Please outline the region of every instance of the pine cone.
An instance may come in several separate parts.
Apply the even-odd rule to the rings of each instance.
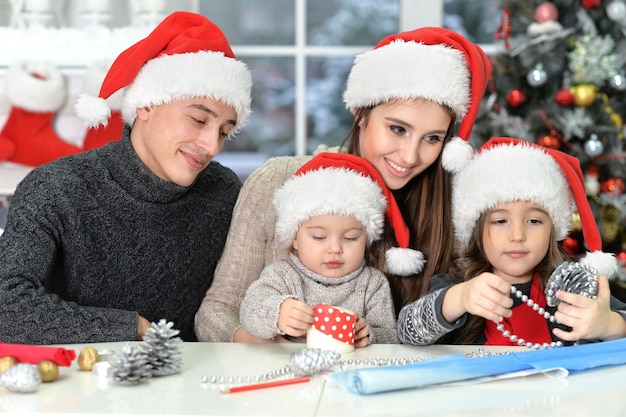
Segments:
[[[127,344],[121,348],[121,352],[115,352],[111,363],[110,374],[116,382],[125,385],[132,385],[137,384],[152,376],[151,367],[145,352],[141,351],[138,346]]]
[[[173,337],[179,334],[179,330],[172,329],[174,323],[161,319],[158,324],[152,323],[143,339],[146,344],[144,347],[147,357],[152,369],[152,376],[161,376],[170,375],[179,372],[182,366],[181,352],[182,340],[178,337]]]

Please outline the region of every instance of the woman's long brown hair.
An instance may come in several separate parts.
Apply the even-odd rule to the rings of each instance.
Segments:
[[[423,172],[414,178],[400,190],[393,192],[410,232],[410,247],[423,253],[426,260],[425,268],[421,273],[409,276],[399,276],[391,274],[385,266],[385,251],[397,244],[392,228],[386,224],[382,238],[373,244],[369,253],[368,264],[382,270],[388,278],[391,288],[396,314],[405,305],[415,300],[428,291],[431,277],[437,273],[448,272],[451,264],[454,240],[451,213],[451,175],[442,168],[440,154],[437,160]],[[357,110],[352,128],[342,143],[350,154],[360,155],[360,144],[359,137],[361,126],[366,126],[372,107]],[[444,140],[444,146],[452,136],[455,122],[455,118],[451,110],[447,109],[453,119]]]

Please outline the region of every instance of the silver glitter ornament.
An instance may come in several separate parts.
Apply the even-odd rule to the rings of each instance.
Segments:
[[[16,393],[30,393],[36,391],[41,384],[41,376],[36,365],[24,363],[18,363],[0,374],[0,387]]]
[[[566,262],[558,266],[549,279],[545,290],[547,305],[551,307],[556,307],[561,302],[555,295],[558,290],[562,290],[571,293],[579,294],[591,298],[596,298],[597,296],[599,274],[594,268],[583,262]]]
[[[170,375],[179,372],[182,366],[181,352],[182,346],[182,341],[180,337],[175,337],[180,333],[179,330],[172,329],[174,323],[161,319],[158,324],[153,322],[142,340],[147,344],[143,346],[147,356],[148,362],[151,366],[151,371],[153,376],[161,376]]]
[[[626,77],[620,74],[617,74],[610,77],[609,82],[612,88],[616,90],[617,91],[622,91],[620,92],[626,91]]]
[[[591,134],[588,140],[585,142],[584,147],[585,152],[590,156],[593,157],[601,155],[604,151],[602,142],[598,138],[596,134]]]
[[[527,81],[529,85],[533,87],[537,87],[541,86],[546,83],[548,77],[546,72],[543,68],[543,64],[539,64],[532,68],[527,75]]]

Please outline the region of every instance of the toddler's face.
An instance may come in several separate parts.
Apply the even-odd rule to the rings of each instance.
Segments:
[[[299,229],[293,242],[293,247],[297,250],[299,258],[304,265],[315,273],[332,278],[344,276],[356,270],[363,262],[367,241],[367,234],[364,226],[352,216],[343,216],[330,214],[326,215],[315,216],[302,224]]]

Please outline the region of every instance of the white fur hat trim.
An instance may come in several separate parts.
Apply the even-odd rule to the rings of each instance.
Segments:
[[[616,274],[618,270],[618,266],[617,261],[614,254],[600,251],[595,251],[593,252],[587,252],[586,254],[580,261],[592,267],[597,271],[600,276],[605,276],[610,279]]]
[[[442,153],[442,165],[445,170],[452,173],[458,172],[464,168],[470,162],[474,155],[474,150],[468,142],[457,136],[451,139],[445,146]]]
[[[536,147],[525,145],[502,145],[479,153],[454,179],[453,196],[453,219],[456,237],[461,244],[467,244],[478,219],[484,213],[498,204],[520,200],[531,201],[543,207],[552,219],[557,240],[563,240],[567,235],[571,224],[574,200],[570,190],[570,186],[559,165],[552,157]]]
[[[66,99],[67,94],[65,80],[63,76],[55,66],[47,62],[31,61],[26,62],[16,62],[9,67],[6,76],[6,95],[9,103],[13,106],[34,112],[42,113],[55,112],[61,109]]]
[[[422,252],[417,250],[406,248],[392,247],[387,250],[385,254],[387,267],[390,272],[396,275],[405,276],[418,273],[422,271],[426,261]]]
[[[347,87],[343,96],[346,107],[353,113],[357,108],[373,106],[394,99],[404,99],[423,98],[450,107],[460,120],[464,117],[470,105],[470,76],[467,61],[460,50],[444,45],[430,45],[398,39],[389,44],[363,53],[357,56],[347,82]]]
[[[280,243],[286,246],[290,246],[301,224],[307,221],[314,216],[333,214],[348,216],[353,216],[366,227],[368,245],[380,238],[384,226],[387,201],[377,183],[369,177],[364,176],[353,170],[333,167],[314,170],[297,175],[285,182],[281,188],[276,190],[273,202],[277,213],[276,232]]]

